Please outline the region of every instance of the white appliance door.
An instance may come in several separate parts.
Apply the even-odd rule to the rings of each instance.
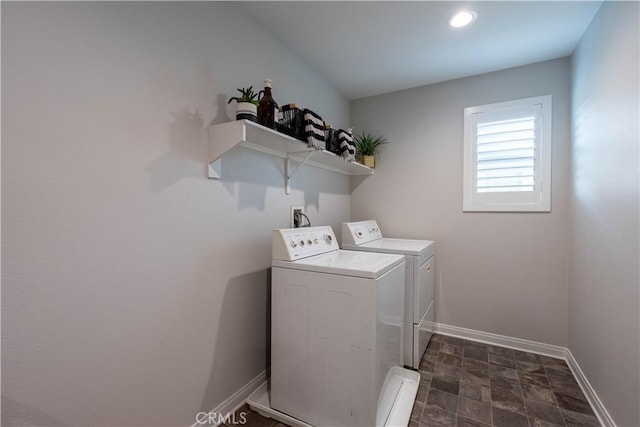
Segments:
[[[273,266],[272,271],[271,395],[272,408],[316,427],[353,426],[371,427],[384,423],[393,405],[389,400],[398,394],[399,384],[395,381],[384,382],[392,368],[401,365],[401,342],[405,268],[403,263],[377,279],[371,279],[304,271]]]
[[[434,268],[433,263],[434,257],[431,257],[421,265],[413,268],[417,268],[414,275],[415,282],[414,283],[414,304],[413,323],[418,325],[423,318],[429,306],[434,301]]]
[[[420,362],[433,333],[433,323],[435,319],[435,302],[432,302],[429,307],[424,317],[419,324],[413,326],[414,351],[413,358],[413,367],[419,368]]]
[[[357,277],[373,279],[380,277],[405,261],[405,256],[392,254],[357,251],[339,250],[330,252],[294,261],[272,260],[272,266],[305,271]]]

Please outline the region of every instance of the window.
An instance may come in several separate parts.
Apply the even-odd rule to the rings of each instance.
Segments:
[[[479,211],[550,212],[551,169],[551,95],[543,96],[480,106],[464,108],[464,174],[463,211]]]

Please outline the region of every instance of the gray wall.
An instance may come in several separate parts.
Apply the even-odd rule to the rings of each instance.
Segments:
[[[282,161],[238,147],[223,159],[223,181],[206,180],[206,145],[203,129],[208,123],[227,121],[235,109],[225,102],[242,85],[262,86],[263,78],[282,79],[273,89],[279,103],[294,102],[320,112],[338,128],[349,125],[349,103],[335,89],[231,3],[2,3],[2,425],[192,425],[199,410],[210,410],[264,370],[267,363],[267,294],[271,229],[288,226],[289,205],[305,204],[312,220],[337,226],[349,218],[349,178],[306,167],[295,177],[291,196],[283,194]]]
[[[579,44],[573,58],[572,109],[572,134],[573,183],[571,218],[571,247],[569,301],[569,348],[617,424],[621,426],[640,426],[638,407],[640,399],[640,379],[639,240],[639,128],[639,10],[638,2],[605,2]]]
[[[374,175],[366,180],[352,179],[351,220],[378,219],[384,234],[390,236],[433,239],[437,241],[437,322],[563,346],[567,345],[568,217],[570,124],[570,60],[564,58],[555,60],[359,100],[352,102],[351,116],[355,129],[385,135],[390,141],[380,158]],[[552,213],[462,213],[463,111],[465,107],[548,94],[553,95]]]

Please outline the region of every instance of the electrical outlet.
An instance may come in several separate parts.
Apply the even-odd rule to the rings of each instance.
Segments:
[[[290,216],[290,227],[293,228],[299,228],[302,223],[302,217],[303,216],[299,215],[304,213],[304,206],[298,205],[293,205],[292,207],[291,205]]]

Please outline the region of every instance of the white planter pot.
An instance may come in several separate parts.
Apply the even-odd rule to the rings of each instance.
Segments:
[[[240,120],[245,119],[255,122],[257,122],[257,107],[255,104],[247,102],[237,102],[236,116],[236,120]]]

